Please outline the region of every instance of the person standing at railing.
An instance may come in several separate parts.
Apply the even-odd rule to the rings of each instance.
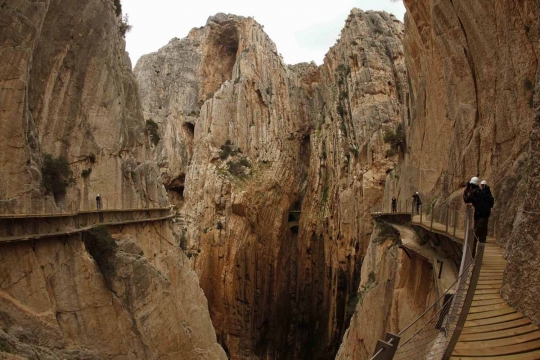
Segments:
[[[474,208],[474,229],[475,237],[472,249],[472,257],[475,258],[477,242],[485,243],[487,238],[488,226],[489,217],[491,213],[491,208],[494,201],[490,191],[489,195],[479,187],[479,181],[478,177],[472,177],[470,181],[467,184],[463,195],[464,203],[471,203]]]
[[[412,197],[413,199],[413,214],[415,209],[416,210],[416,214],[419,214],[420,212],[420,207],[422,203],[418,192],[415,192]]]
[[[395,196],[393,196],[392,199],[392,204],[391,202],[392,208],[392,213],[396,213],[397,211],[397,200]]]
[[[491,212],[491,208],[493,208],[494,204],[494,198],[491,192],[490,188],[487,184],[487,181],[485,180],[484,179],[481,183],[480,187],[481,189],[484,193],[489,203],[490,214]]]
[[[101,198],[100,194],[97,194],[96,199],[96,206],[97,210],[100,210],[102,207]]]

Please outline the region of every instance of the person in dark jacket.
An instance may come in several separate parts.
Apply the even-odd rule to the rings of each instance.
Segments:
[[[489,214],[491,214],[491,208],[493,208],[494,204],[494,198],[491,192],[491,190],[489,186],[488,185],[486,180],[483,180],[481,183],[480,187],[487,199],[489,206]]]
[[[101,202],[101,198],[100,194],[97,194],[96,199],[96,204],[97,210],[101,210],[102,206]]]
[[[487,195],[480,187],[479,181],[478,177],[472,177],[470,181],[467,185],[464,192],[463,197],[465,203],[470,203],[474,208],[474,229],[475,237],[472,249],[472,256],[475,258],[477,242],[485,243],[487,238],[488,226],[489,217],[491,213],[491,208],[490,201]]]
[[[418,192],[415,192],[412,197],[413,199],[413,213],[414,215],[414,210],[416,210],[416,214],[419,214],[420,212],[420,206],[422,203]]]
[[[395,196],[393,196],[392,199],[392,213],[396,213],[397,211],[397,200]]]

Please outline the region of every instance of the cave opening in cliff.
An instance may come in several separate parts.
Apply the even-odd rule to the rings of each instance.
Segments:
[[[191,123],[187,122],[182,125],[183,128],[187,133],[190,137],[192,140],[194,137],[194,133],[195,125]]]
[[[204,101],[212,97],[214,93],[218,90],[225,81],[232,79],[233,69],[236,62],[239,45],[239,39],[238,30],[233,22],[225,22],[211,29],[211,31],[208,37],[209,50],[203,61],[202,72],[202,76],[204,82],[200,99]]]
[[[184,201],[184,193],[185,173],[181,173],[178,177],[171,182],[167,187],[169,194],[170,201],[174,203],[183,203]]]

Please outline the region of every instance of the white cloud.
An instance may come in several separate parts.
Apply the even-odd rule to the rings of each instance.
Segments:
[[[335,0],[331,1],[311,0],[276,0],[263,2],[250,0],[203,0],[192,2],[181,2],[177,0],[155,0],[151,3],[143,0],[122,0],[123,13],[128,13],[133,30],[126,35],[127,49],[134,64],[144,54],[156,51],[174,37],[184,38],[192,28],[203,26],[208,17],[220,12],[253,17],[261,24],[265,26],[265,30],[274,42],[287,63],[292,64],[312,60],[320,64],[328,50],[335,42],[351,9],[357,7],[363,10],[382,10],[393,13],[402,20],[406,9],[401,2],[394,3],[389,0]]]

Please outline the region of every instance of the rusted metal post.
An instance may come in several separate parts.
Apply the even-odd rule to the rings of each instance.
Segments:
[[[457,215],[458,217],[458,212],[457,207],[454,211],[454,227],[453,236],[453,240],[455,240],[456,236],[456,232],[458,220]]]
[[[433,229],[434,215],[434,206],[435,205],[431,204],[431,218],[430,231],[434,230]]]
[[[380,340],[378,341],[375,349],[374,354],[371,359],[376,360],[392,360],[397,350],[398,344],[399,346],[400,337],[396,335],[390,333],[386,333],[384,341]]]
[[[449,219],[449,215],[448,206],[446,208],[446,228],[445,233],[448,234]]]
[[[441,261],[439,270],[438,279],[440,279],[442,274],[443,267],[444,261]]]

